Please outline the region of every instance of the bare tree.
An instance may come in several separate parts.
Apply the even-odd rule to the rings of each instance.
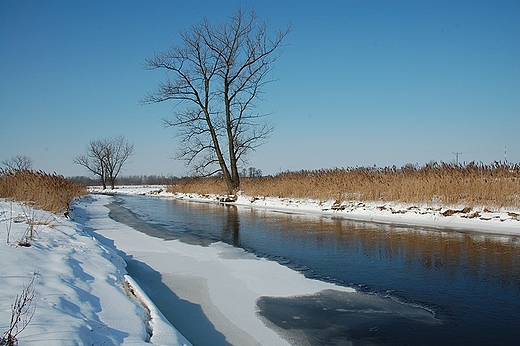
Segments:
[[[33,161],[28,156],[22,155],[17,155],[9,159],[3,160],[2,163],[5,167],[6,170],[12,171],[31,170],[33,166]]]
[[[73,162],[82,166],[88,169],[92,173],[96,176],[98,176],[104,189],[106,189],[107,180],[106,171],[106,165],[105,167],[106,157],[105,159],[106,152],[104,149],[107,145],[107,139],[101,140],[97,139],[90,142],[86,149],[86,153],[75,158]]]
[[[165,119],[165,125],[176,128],[180,143],[177,158],[186,160],[187,165],[191,165],[198,174],[205,175],[222,174],[229,193],[236,192],[241,184],[237,164],[266,140],[274,128],[262,118],[266,115],[253,112],[264,86],[273,80],[268,78],[274,63],[278,57],[275,53],[290,30],[289,26],[272,34],[268,32],[267,22],[260,22],[254,10],[246,13],[239,9],[226,24],[214,26],[206,19],[181,34],[182,44],[173,46],[166,53],[156,53],[153,58],[146,60],[147,69],[165,69],[168,74],[165,80],[160,83],[154,92],[150,93],[143,99],[142,103],[156,103],[171,100],[178,102],[173,119]]]
[[[134,153],[134,146],[126,140],[124,136],[120,135],[113,138],[92,140],[87,147],[86,153],[75,158],[74,163],[85,167],[92,173],[100,178],[103,188],[106,189],[107,183],[110,183],[112,190],[115,186],[115,181],[123,166],[131,155]]]
[[[129,143],[121,134],[111,140],[108,144],[105,149],[106,153],[105,171],[107,178],[111,185],[113,190],[115,185],[115,180],[120,172],[121,169],[128,159],[134,152],[134,148],[133,144]]]

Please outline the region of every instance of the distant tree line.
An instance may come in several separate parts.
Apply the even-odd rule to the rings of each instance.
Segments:
[[[243,168],[241,173],[240,176],[243,177],[262,177],[262,170],[254,167],[251,167],[247,168]]]
[[[162,175],[130,175],[126,176],[120,176],[115,180],[118,185],[168,185],[179,179],[179,177],[168,175],[170,176]],[[99,177],[79,176],[73,176],[66,179],[71,181],[84,184],[88,186],[96,186],[100,185]],[[262,170],[254,167],[250,167],[241,169],[241,177],[262,177]]]
[[[116,181],[117,185],[165,185],[170,184],[178,178],[174,176],[156,175],[131,175],[127,176],[123,176],[117,177]],[[99,178],[95,178],[86,176],[74,176],[66,178],[71,181],[84,184],[88,186],[98,186],[100,182]]]

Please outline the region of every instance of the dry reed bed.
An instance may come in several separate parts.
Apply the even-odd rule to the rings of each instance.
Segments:
[[[453,205],[492,207],[504,207],[520,209],[520,164],[506,164],[496,163],[489,165],[471,163],[463,166],[453,164],[433,162],[421,167],[409,165],[403,167],[367,168],[363,167],[293,172],[287,172],[276,175],[257,178],[242,178],[241,189],[245,195],[252,196],[295,198],[307,198],[320,200],[400,202],[410,204]],[[170,186],[168,191],[175,192],[207,194],[225,194],[225,185],[221,178],[186,178],[177,181],[175,185]]]
[[[21,171],[0,171],[0,198],[6,198],[15,201],[28,203],[32,206],[56,213],[64,212],[68,209],[69,205],[74,198],[88,193],[85,185],[72,182],[67,180],[62,176],[55,174],[50,174],[40,171],[23,170]]]

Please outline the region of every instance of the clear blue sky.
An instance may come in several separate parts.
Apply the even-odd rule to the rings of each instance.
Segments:
[[[461,1],[457,0],[370,1],[283,1],[106,1],[0,0],[0,161],[19,154],[33,158],[35,168],[68,176],[88,174],[83,168],[72,163],[74,157],[83,153],[90,140],[122,134],[135,145],[136,152],[122,174],[164,174],[183,175],[188,172],[183,163],[170,159],[178,146],[172,130],[164,127],[160,119],[169,116],[173,104],[139,105],[139,101],[163,76],[163,72],[144,70],[145,59],[179,41],[179,32],[206,17],[216,24],[222,22],[238,8],[254,7],[262,18],[268,19],[273,30],[292,22],[292,30],[273,72],[277,82],[268,86],[259,111],[273,114],[270,119],[276,128],[270,140],[250,157],[249,165],[259,168],[266,174],[289,170],[356,166],[422,164],[432,161],[454,161],[454,152],[461,152],[460,161],[481,161],[487,163],[503,159],[506,145],[508,162],[520,162],[520,0]]]

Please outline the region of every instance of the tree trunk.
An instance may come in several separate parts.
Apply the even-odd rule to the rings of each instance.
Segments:
[[[228,175],[224,177],[226,182],[227,189],[227,193],[230,194],[235,194],[239,191],[240,183],[239,177],[238,175],[235,177],[231,176],[228,172]]]

